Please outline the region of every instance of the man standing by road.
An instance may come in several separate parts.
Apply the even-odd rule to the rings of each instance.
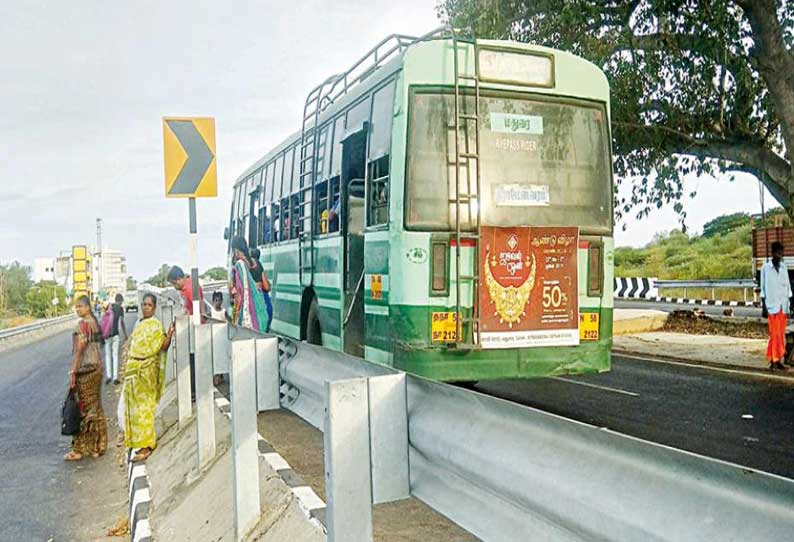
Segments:
[[[792,293],[787,267],[782,261],[784,248],[782,243],[776,241],[771,244],[772,259],[764,264],[761,270],[760,282],[762,305],[762,315],[768,318],[769,339],[766,356],[770,364],[769,369],[785,370],[786,368],[783,363],[786,347],[785,332],[786,334],[787,315],[790,310],[790,300]]]
[[[200,286],[198,296],[199,307],[194,307],[193,302],[193,286],[191,277],[185,275],[184,271],[178,266],[172,266],[166,278],[170,284],[179,291],[183,299],[184,308],[187,314],[192,316],[194,310],[198,310],[201,315],[201,320],[204,324],[204,313],[203,308],[204,304],[203,292]],[[191,396],[193,401],[195,401],[196,388],[195,387],[195,355],[190,353],[189,358],[191,381]]]
[[[113,320],[109,336],[106,338],[105,347],[106,384],[112,380],[115,385],[120,384],[119,373],[119,348],[120,344],[119,327],[124,332],[125,341],[128,336],[124,321],[123,296],[120,294],[116,294],[114,303],[108,308],[112,313]]]
[[[184,308],[187,314],[192,316],[194,308],[193,305],[193,287],[191,277],[185,275],[184,271],[178,266],[172,266],[167,276],[167,281],[179,291],[183,299]],[[199,285],[199,305],[198,309],[202,315],[203,322],[204,311],[202,310],[203,304],[203,291]]]

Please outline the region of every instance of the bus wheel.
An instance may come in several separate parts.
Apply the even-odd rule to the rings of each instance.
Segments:
[[[316,299],[312,299],[308,312],[307,319],[306,339],[309,344],[322,345],[322,341],[321,328],[318,316],[318,307]]]

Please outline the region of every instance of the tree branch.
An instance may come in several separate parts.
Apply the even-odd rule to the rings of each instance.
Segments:
[[[751,26],[754,44],[750,51],[751,58],[756,59],[758,69],[767,84],[771,98],[780,117],[783,135],[789,157],[794,156],[794,85],[791,78],[794,73],[794,54],[786,47],[783,35],[783,30],[777,15],[776,0],[736,0],[738,5],[742,8]]]
[[[712,140],[696,137],[666,126],[614,121],[614,125],[624,127],[627,131],[663,133],[667,135],[669,150],[674,153],[691,155],[701,158],[726,160],[747,168],[754,170],[773,196],[787,209],[791,203],[791,193],[794,186],[794,180],[789,163],[783,158],[760,144],[722,140]]]

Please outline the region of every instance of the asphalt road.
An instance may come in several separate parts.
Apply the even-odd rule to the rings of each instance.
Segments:
[[[757,307],[735,307],[704,305],[695,305],[646,301],[635,300],[615,299],[615,307],[619,309],[631,309],[658,310],[666,312],[672,312],[676,310],[691,310],[694,308],[698,308],[710,315],[722,315],[726,309],[732,308],[735,316],[744,317],[761,317],[761,309]]]
[[[566,417],[659,443],[788,477],[794,479],[794,382],[742,374],[613,356],[612,372],[602,374],[533,380],[493,381],[477,385],[476,390]]]
[[[71,356],[71,331],[65,331],[27,346],[0,353],[0,540],[20,542],[28,541],[47,542],[106,540],[105,531],[123,517],[127,507],[126,480],[117,463],[114,424],[110,423],[108,454],[98,459],[87,459],[77,463],[65,463],[62,458],[70,446],[70,437],[60,436],[60,410],[68,385],[68,373]],[[115,419],[115,397],[112,387],[103,386],[103,403],[107,417]],[[131,315],[125,320],[130,332],[136,316]]]

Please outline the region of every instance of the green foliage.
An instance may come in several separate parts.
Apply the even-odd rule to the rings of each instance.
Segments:
[[[158,287],[163,288],[168,286],[167,279],[167,275],[169,270],[171,266],[168,264],[163,264],[160,268],[156,274],[146,280],[145,282],[154,286]]]
[[[742,226],[749,224],[750,220],[749,214],[740,212],[732,214],[720,216],[706,223],[703,228],[703,237],[712,237],[716,235],[724,235]]]
[[[20,314],[24,311],[26,299],[26,295],[32,284],[30,277],[31,272],[30,268],[16,261],[8,265],[0,265],[0,314],[9,311]]]
[[[631,182],[631,194],[614,202],[618,217],[632,212],[640,219],[656,208],[671,204],[684,222],[684,176],[747,171],[759,178],[782,205],[791,213],[794,178],[794,81],[794,2],[783,0],[668,1],[664,0],[622,1],[614,0],[440,0],[439,17],[459,28],[473,28],[479,38],[511,39],[558,48],[586,58],[603,69],[610,83],[616,182]]]
[[[623,247],[615,249],[615,275],[621,277],[654,277],[673,280],[752,278],[752,254],[749,217],[746,223],[735,227],[723,233],[714,231],[708,236],[690,236],[677,230],[664,234],[657,235],[649,245],[640,249]],[[728,217],[720,217],[709,223],[730,224]]]
[[[60,314],[70,310],[66,302],[66,292],[64,288],[53,281],[41,281],[30,288],[27,292],[25,298],[25,303],[28,313],[32,316],[39,318],[51,317]],[[53,298],[57,298],[59,304],[53,305]]]
[[[216,281],[227,280],[228,276],[228,272],[226,268],[222,267],[213,267],[206,270],[201,276],[201,278]]]
[[[129,291],[133,291],[137,289],[137,282],[132,276],[128,276],[126,282],[126,290]]]

